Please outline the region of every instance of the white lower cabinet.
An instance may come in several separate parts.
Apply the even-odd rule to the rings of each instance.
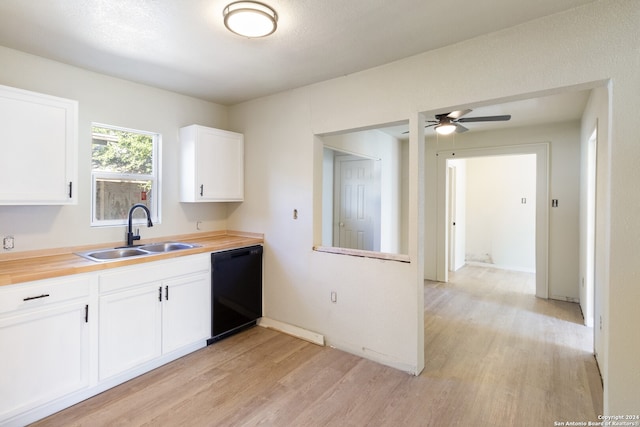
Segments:
[[[171,352],[197,341],[210,338],[211,332],[211,299],[210,295],[211,289],[209,272],[164,282],[165,301],[163,305],[162,318],[162,349],[163,353]]]
[[[0,343],[0,423],[21,413],[88,387],[90,375],[89,368],[90,337],[88,321],[94,310],[89,311],[89,278],[70,277],[66,279],[45,280],[22,285],[7,286],[0,289]]]
[[[77,275],[0,287],[0,426],[24,426],[205,346],[211,332],[210,254],[206,253]]]
[[[126,370],[137,366],[161,356],[161,303],[158,298],[159,290],[159,284],[152,284],[100,297],[99,368],[99,379],[103,380]]]
[[[205,343],[210,336],[211,303],[210,290],[209,255],[194,260],[176,261],[164,263],[155,263],[118,272],[100,277],[101,294],[99,299],[100,313],[99,344],[99,380],[104,380],[132,369],[186,346],[200,342]]]

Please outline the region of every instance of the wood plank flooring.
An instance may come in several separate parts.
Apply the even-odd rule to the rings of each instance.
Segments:
[[[256,327],[187,356],[38,422],[37,426],[466,426],[553,426],[555,421],[595,421],[602,410],[602,387],[591,349],[592,330],[583,326],[578,305],[534,298],[534,275],[468,266],[452,276],[450,283],[425,282],[425,371],[416,377],[328,347],[320,347],[271,330]]]

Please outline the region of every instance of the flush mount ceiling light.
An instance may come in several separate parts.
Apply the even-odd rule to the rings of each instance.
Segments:
[[[263,3],[251,1],[238,1],[228,4],[223,11],[224,21],[225,26],[232,32],[239,35],[250,38],[256,38],[268,36],[276,30],[278,17],[276,12],[270,7]]]

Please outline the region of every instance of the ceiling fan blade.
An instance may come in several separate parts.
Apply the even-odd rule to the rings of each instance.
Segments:
[[[469,129],[463,126],[458,123],[455,123],[456,127],[455,132],[458,133],[462,133],[468,131]]]
[[[439,122],[431,121],[426,121],[428,122],[432,122],[432,124],[425,125],[425,128],[432,127],[432,126],[436,126],[438,123]],[[402,134],[407,134],[410,132],[408,131],[404,131],[406,132],[402,132]]]
[[[471,109],[467,109],[463,110],[461,110],[450,112],[445,116],[451,119],[458,119],[472,111]]]
[[[511,116],[512,115],[498,115],[496,116],[473,117],[465,118],[461,118],[456,121],[463,123],[476,122],[504,121],[506,121],[510,120]]]

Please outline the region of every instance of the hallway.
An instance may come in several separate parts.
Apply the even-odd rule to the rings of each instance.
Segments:
[[[602,413],[602,386],[593,354],[593,330],[584,326],[578,304],[551,300],[543,300],[535,297],[535,278],[534,274],[471,266],[466,266],[451,275],[449,283],[425,282],[425,354],[426,366],[421,376],[450,383],[441,391],[444,398],[457,402],[452,416],[460,416],[460,424],[481,420],[501,420],[497,425],[522,425],[541,426],[554,425],[554,421],[597,421],[597,415]]]

